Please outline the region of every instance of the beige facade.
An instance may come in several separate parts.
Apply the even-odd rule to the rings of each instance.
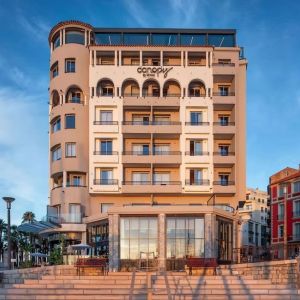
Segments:
[[[78,21],[61,22],[51,30],[49,37],[51,51],[50,68],[50,209],[61,222],[61,232],[70,219],[75,231],[83,232],[81,225],[106,219],[113,222],[109,215],[136,214],[136,208],[132,209],[132,204],[157,205],[161,208],[157,215],[169,213],[164,207],[181,206],[189,211],[191,205],[199,204],[191,211],[204,216],[201,206],[208,206],[212,203],[235,210],[239,201],[245,199],[245,127],[246,59],[240,57],[240,48],[235,45],[235,31],[190,32],[175,30],[176,34],[170,33],[169,40],[181,38],[173,46],[155,44],[155,39],[168,34],[168,30],[159,30],[148,34],[146,29],[135,33],[140,37],[147,37],[147,44],[136,45],[129,39],[136,38],[134,30],[112,30],[98,29]],[[182,45],[185,39],[196,40],[204,35],[208,41],[205,45]],[[221,36],[219,47],[208,40]],[[235,221],[234,214],[226,211],[228,220]],[[232,45],[222,46],[224,40],[230,40]],[[142,216],[145,212],[142,207],[139,211]],[[124,39],[116,43],[117,38]]]

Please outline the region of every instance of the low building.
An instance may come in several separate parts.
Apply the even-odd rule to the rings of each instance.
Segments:
[[[281,170],[270,177],[269,182],[269,191],[271,203],[271,243],[279,259],[285,256],[284,258],[293,257],[299,253],[300,237],[300,167],[297,169],[288,167]]]
[[[244,248],[246,246],[264,247],[268,246],[270,242],[269,240],[270,230],[269,225],[270,211],[268,197],[268,192],[257,189],[247,188],[246,201],[243,208],[239,210],[239,213],[242,221],[241,228],[241,244]]]

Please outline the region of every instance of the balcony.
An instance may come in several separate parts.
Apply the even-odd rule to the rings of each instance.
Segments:
[[[82,217],[83,217],[82,213],[73,214],[71,213],[69,214],[65,214],[51,215],[47,215],[46,219],[47,219],[48,222],[60,225],[61,224],[69,224],[67,223],[74,224],[78,224],[82,223]]]
[[[144,164],[181,164],[181,152],[179,151],[166,151],[150,153],[146,153],[134,151],[124,151],[123,154],[122,162],[124,163],[131,164],[139,163]]]
[[[118,152],[116,151],[94,151],[93,154],[94,154],[93,161],[96,162],[114,163],[118,163],[119,161]]]
[[[209,192],[210,188],[210,181],[207,179],[195,180],[187,179],[185,180],[185,184],[184,191],[187,192]]]
[[[213,103],[216,104],[235,104],[236,100],[235,99],[235,92],[219,92],[215,91],[217,92],[213,92]]]
[[[210,132],[210,123],[208,122],[185,122],[185,132],[188,133],[206,133]]]
[[[136,194],[142,193],[140,194],[149,193],[181,193],[182,191],[181,181],[161,181],[157,182],[149,181],[124,181],[122,187],[122,193],[138,193]]]
[[[94,121],[93,124],[92,131],[95,133],[118,133],[119,129],[118,126],[118,122],[116,121]]]
[[[236,162],[235,152],[214,152],[213,155],[214,155],[213,160],[214,164],[235,164]]]
[[[86,198],[87,192],[87,187],[83,185],[69,185],[65,187],[61,186],[63,185],[56,186],[51,190],[50,194],[51,198],[50,197],[51,204],[52,206],[60,204],[66,200],[72,199],[72,202],[80,204],[82,200]]]
[[[214,122],[214,134],[235,134],[235,122]]]
[[[94,179],[93,184],[93,192],[117,192],[119,191],[118,180],[119,179]]]
[[[196,151],[190,152],[192,151],[186,151],[185,154],[185,163],[209,163],[210,159],[209,156],[209,152],[204,151],[200,152],[194,152]]]
[[[149,97],[151,96],[140,97],[139,95],[125,94],[124,93],[123,106],[137,107],[135,106],[152,106],[165,107],[169,107],[180,106],[180,95],[167,95],[164,97]]]
[[[150,121],[146,122],[142,121],[141,122],[137,121],[123,121],[122,124],[123,124],[122,129],[122,133],[143,133],[141,134],[148,133],[159,133],[176,134],[180,134],[181,132],[181,122],[176,122],[178,121],[172,122],[173,121],[167,122],[160,122]]]
[[[214,193],[223,194],[235,194],[236,192],[235,182],[233,181],[214,181],[213,183],[213,187]]]
[[[227,62],[226,63],[218,62],[219,63],[214,63],[212,64],[213,68],[212,70],[214,75],[234,75],[235,73],[235,63]]]

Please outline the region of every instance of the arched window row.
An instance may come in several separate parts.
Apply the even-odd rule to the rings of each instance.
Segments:
[[[188,85],[188,87],[183,89],[178,81],[174,79],[170,79],[166,81],[163,85],[161,91],[161,86],[156,79],[146,79],[141,87],[138,82],[134,79],[130,78],[123,81],[121,88],[116,88],[112,80],[107,78],[102,78],[104,79],[99,80],[96,87],[96,96],[99,97],[107,96],[108,97],[120,96],[127,97],[139,97],[140,95],[144,97],[179,97],[183,96],[194,97],[203,97],[207,96],[207,93],[205,85],[203,81],[199,79],[195,79],[191,81]],[[92,97],[94,93],[92,90]]]
[[[59,104],[63,103],[63,97],[64,99],[64,103],[71,103],[80,104],[84,104],[84,98],[83,93],[80,87],[74,85],[74,86],[69,87],[65,94],[61,89],[59,93],[57,90],[54,90],[51,94],[51,100],[50,105],[51,103],[52,108],[59,105]]]

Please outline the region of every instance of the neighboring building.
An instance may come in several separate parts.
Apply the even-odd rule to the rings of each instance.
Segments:
[[[67,21],[55,25],[49,35],[51,53],[50,66],[50,202],[47,219],[61,224],[59,228],[49,231],[49,239],[54,242],[58,240],[58,233],[64,233],[68,243],[87,242],[91,244],[96,255],[109,254],[111,268],[115,269],[137,261],[143,253],[158,260],[160,266],[171,268],[170,261],[180,260],[188,255],[214,257],[227,262],[232,260],[232,249],[237,247],[237,227],[238,218],[234,212],[239,200],[244,200],[246,192],[245,179],[246,60],[236,44],[236,30],[141,29],[123,29],[94,28],[90,25],[76,21]]]
[[[300,237],[300,167],[297,169],[287,167],[271,176],[269,180],[269,191],[271,203],[271,242],[274,249],[277,249],[277,255],[281,258],[284,254],[283,245],[287,244],[287,256],[290,257],[294,256],[299,253]],[[284,227],[286,222],[286,228]]]
[[[241,245],[244,247],[247,246],[264,247],[269,246],[270,240],[269,241],[270,230],[269,226],[270,210],[268,198],[268,193],[259,189],[247,188],[246,201],[243,208],[238,211],[242,220],[241,232],[242,236],[242,241]]]

